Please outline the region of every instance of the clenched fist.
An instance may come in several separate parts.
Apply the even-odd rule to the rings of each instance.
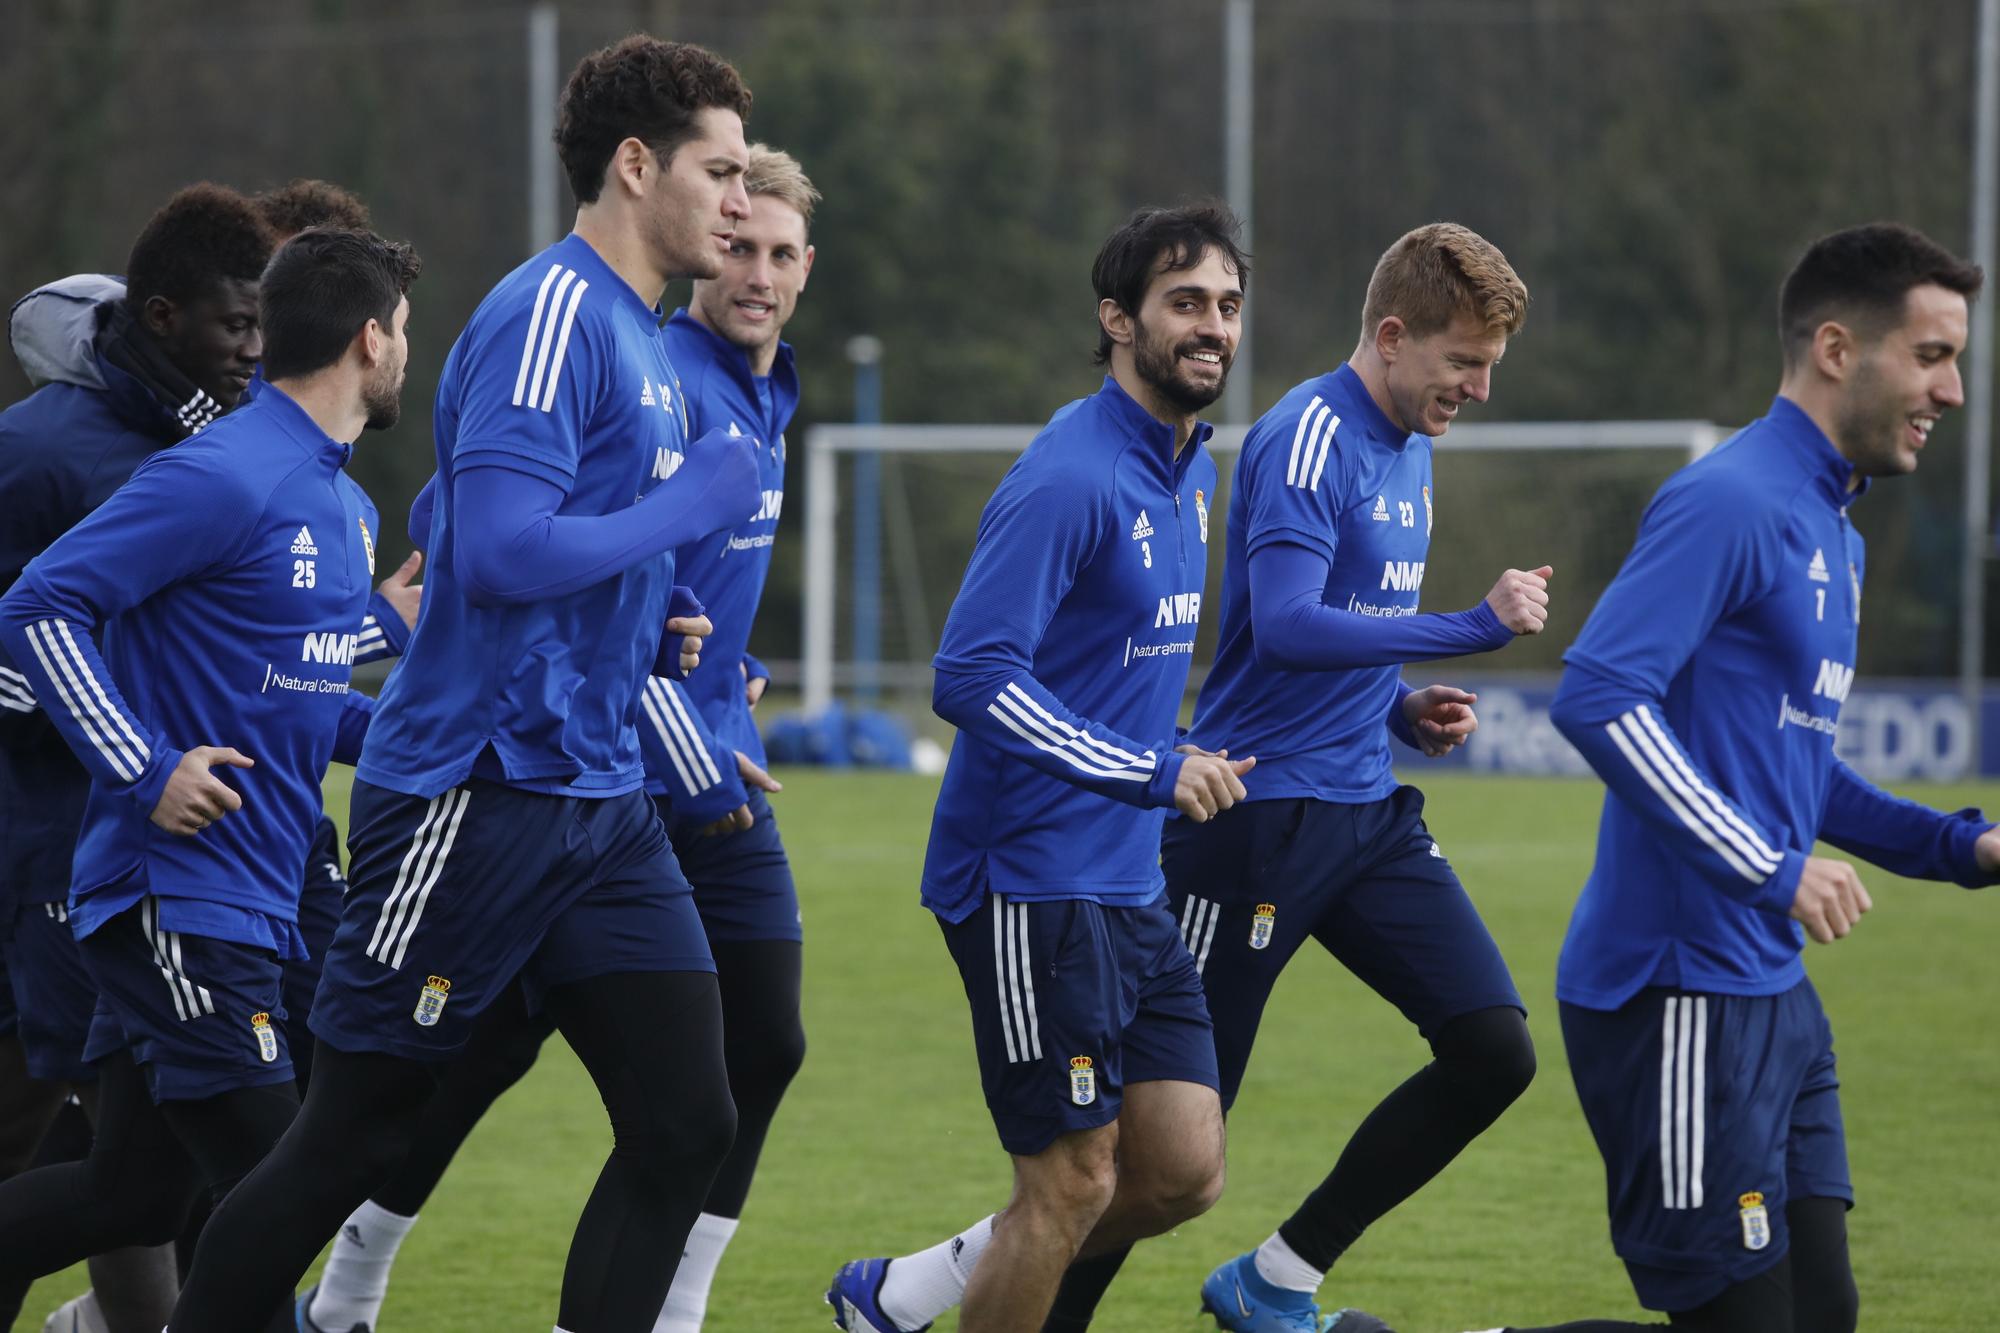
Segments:
[[[1507,570],[1484,600],[1505,627],[1517,635],[1537,634],[1544,628],[1548,617],[1548,579],[1552,573],[1552,567],[1544,566],[1532,571]]]

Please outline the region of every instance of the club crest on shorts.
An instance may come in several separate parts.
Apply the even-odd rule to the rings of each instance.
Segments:
[[[259,1012],[251,1016],[251,1026],[257,1043],[260,1060],[264,1063],[275,1063],[278,1056],[278,1045],[275,1032],[272,1027],[269,1012]]]
[[[1264,950],[1271,944],[1274,928],[1276,908],[1274,904],[1261,903],[1256,905],[1253,916],[1249,939],[1249,947],[1255,950]]]
[[[1209,511],[1205,501],[1205,495],[1202,489],[1196,489],[1195,498],[1199,527],[1200,540],[1205,544],[1209,541]]]
[[[451,984],[448,979],[434,975],[429,975],[423,988],[412,1018],[419,1026],[436,1026],[449,996]]]
[[[1742,1194],[1739,1199],[1739,1209],[1745,1248],[1754,1251],[1762,1250],[1769,1245],[1771,1237],[1768,1212],[1761,1192],[1752,1191]]]
[[[1070,1060],[1070,1092],[1072,1103],[1083,1106],[1093,1104],[1097,1096],[1094,1063],[1091,1057],[1079,1055]]]
[[[375,572],[375,547],[364,517],[358,519],[370,576]]]

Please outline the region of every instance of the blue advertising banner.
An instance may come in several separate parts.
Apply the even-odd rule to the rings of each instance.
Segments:
[[[1971,778],[1976,724],[1982,776],[2000,776],[2000,689],[1987,688],[1975,721],[1953,683],[1925,681],[1857,683],[1843,705],[1836,743],[1838,753],[1871,781],[1933,780],[1953,781]],[[1394,746],[1399,769],[1413,779],[1434,765],[1477,772],[1534,775],[1586,775],[1589,767],[1549,721],[1548,710],[1558,684],[1555,676],[1484,676],[1465,679],[1442,675],[1436,678],[1476,693],[1480,727],[1467,745],[1445,759],[1428,760],[1400,745]],[[1414,686],[1430,682],[1427,677],[1410,681]]]

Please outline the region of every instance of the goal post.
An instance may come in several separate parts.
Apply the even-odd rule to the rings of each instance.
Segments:
[[[833,701],[842,676],[872,686],[882,679],[881,663],[869,663],[843,673],[839,668],[839,581],[849,570],[842,564],[839,536],[842,496],[842,459],[988,457],[999,468],[1019,455],[1043,427],[1037,425],[963,423],[866,425],[841,423],[813,426],[806,435],[806,497],[801,594],[802,702],[807,714],[817,714]],[[1727,430],[1705,420],[1474,423],[1456,426],[1437,441],[1439,455],[1555,455],[1639,451],[1662,455],[1658,475],[1706,453],[1724,438]],[[1226,474],[1246,435],[1247,426],[1218,426],[1208,445]],[[853,514],[854,522],[879,528],[883,520],[881,512]],[[864,577],[880,579],[879,570],[863,570]],[[963,566],[948,571],[954,581]]]

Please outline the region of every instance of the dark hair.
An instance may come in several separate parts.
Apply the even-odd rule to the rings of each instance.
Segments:
[[[388,330],[400,300],[420,274],[422,262],[411,247],[366,231],[316,227],[303,231],[279,248],[264,272],[260,292],[260,316],[263,338],[263,373],[270,381],[306,375],[337,363],[357,334],[373,319]]]
[[[318,179],[300,178],[255,196],[254,201],[273,230],[282,238],[288,238],[311,227],[320,226],[365,231],[373,225],[368,207],[358,196],[336,184]]]
[[[635,34],[583,58],[571,74],[560,99],[554,141],[578,204],[596,202],[614,149],[627,138],[637,138],[648,145],[663,165],[692,134],[696,114],[707,107],[732,110],[747,121],[752,99],[735,68],[702,47]]]
[[[1787,366],[1794,363],[1821,324],[1833,318],[1851,324],[1863,337],[1875,337],[1901,322],[1908,291],[1923,285],[1939,285],[1970,300],[1981,290],[1984,274],[1979,266],[1960,259],[1917,230],[1898,223],[1883,222],[1854,227],[1822,237],[1810,246],[1784,281],[1779,300],[1780,338]]]
[[[150,219],[134,243],[126,264],[126,302],[136,316],[155,295],[181,305],[211,294],[226,280],[256,281],[269,260],[276,242],[273,232],[252,200],[229,187],[204,182],[179,190]]]
[[[1240,287],[1247,292],[1250,273],[1248,254],[1240,247],[1241,223],[1232,210],[1217,200],[1204,200],[1173,208],[1149,207],[1140,209],[1105,241],[1092,266],[1092,282],[1098,301],[1110,299],[1129,314],[1137,314],[1157,265],[1166,256],[1162,271],[1186,270],[1197,266],[1209,250],[1217,251],[1236,274]],[[1100,321],[1098,346],[1092,360],[1099,365],[1109,362],[1113,342]]]

